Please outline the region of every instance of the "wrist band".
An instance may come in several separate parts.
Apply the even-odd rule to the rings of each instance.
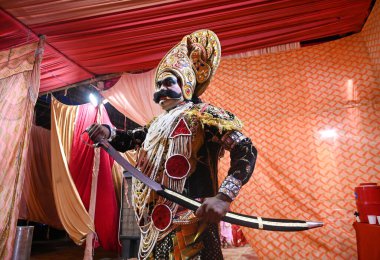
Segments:
[[[116,135],[116,128],[106,124],[103,124],[101,125],[107,127],[110,133],[110,134],[107,140],[110,142],[111,142]]]
[[[114,127],[110,127],[110,138],[109,136],[108,140],[110,143],[114,138],[116,135],[116,128]]]
[[[219,192],[224,194],[230,198],[232,200],[234,200],[238,194],[242,186],[242,182],[238,179],[234,177],[229,175],[225,179],[222,183],[219,189]]]

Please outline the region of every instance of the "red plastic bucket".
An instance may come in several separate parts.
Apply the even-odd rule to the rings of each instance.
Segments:
[[[373,215],[380,216],[380,187],[375,183],[362,183],[357,187],[355,187],[355,196],[357,208],[359,215],[360,221],[364,223],[368,223],[368,215]]]

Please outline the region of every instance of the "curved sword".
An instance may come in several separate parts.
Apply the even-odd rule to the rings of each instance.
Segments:
[[[255,216],[251,216],[230,212],[228,212],[222,219],[223,221],[242,226],[258,229],[273,231],[301,231],[324,226],[323,222],[315,221],[292,220],[284,219],[263,218]],[[109,142],[103,139],[96,145],[102,147],[113,159],[135,178],[142,182],[163,197],[191,210],[195,211],[200,207],[201,203],[189,198],[158,183],[148,177],[134,167],[115,150],[109,143]]]

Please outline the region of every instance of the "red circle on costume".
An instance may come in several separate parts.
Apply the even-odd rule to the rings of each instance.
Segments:
[[[170,209],[167,205],[163,204],[158,204],[160,205],[156,205],[152,213],[152,220],[154,225],[158,230],[163,231],[167,229],[170,225],[172,220],[172,213]]]
[[[172,156],[166,161],[165,168],[167,173],[169,177],[176,179],[181,179],[185,177],[188,173],[190,169],[190,164],[186,157],[182,155],[177,154]]]

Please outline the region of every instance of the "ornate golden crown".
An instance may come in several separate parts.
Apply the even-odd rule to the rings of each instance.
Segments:
[[[169,73],[173,74],[181,81],[182,91],[185,99],[189,100],[194,96],[198,97],[205,91],[220,62],[221,53],[221,49],[219,40],[215,33],[209,30],[200,30],[186,36],[166,54],[159,64],[155,76],[155,82],[159,81],[166,77]]]

